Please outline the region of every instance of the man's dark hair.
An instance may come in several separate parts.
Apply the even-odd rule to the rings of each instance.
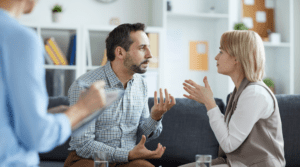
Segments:
[[[109,61],[113,61],[115,59],[115,55],[114,52],[117,46],[119,46],[125,49],[125,51],[128,51],[130,46],[133,42],[134,41],[130,38],[130,34],[133,30],[134,32],[140,30],[144,31],[145,27],[146,26],[142,23],[137,23],[135,24],[122,24],[120,25],[110,32],[106,40],[107,57]]]

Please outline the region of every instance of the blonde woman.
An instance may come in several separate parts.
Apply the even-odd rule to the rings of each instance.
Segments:
[[[277,101],[271,90],[261,81],[264,73],[265,61],[265,53],[263,43],[260,36],[256,33],[252,31],[243,31],[239,30],[226,32],[222,36],[220,42],[220,53],[214,58],[217,62],[218,73],[230,76],[235,85],[235,89],[231,95],[224,116],[214,101],[213,93],[205,76],[203,80],[205,86],[201,86],[190,80],[186,80],[183,84],[185,89],[189,95],[184,96],[197,102],[205,104],[211,127],[220,145],[219,152],[219,157],[212,161],[212,166],[252,167],[280,167],[285,166],[284,149],[284,145],[281,120]],[[195,162],[191,164],[183,165],[184,167],[195,166]]]

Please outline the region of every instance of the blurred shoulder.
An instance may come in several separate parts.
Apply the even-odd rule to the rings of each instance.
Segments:
[[[39,40],[37,33],[31,28],[25,26],[20,23],[15,19],[11,17],[0,12],[0,21],[1,19],[0,26],[2,32],[1,35],[3,37],[7,37],[7,39],[20,40],[28,40],[28,38],[30,43],[30,40]]]

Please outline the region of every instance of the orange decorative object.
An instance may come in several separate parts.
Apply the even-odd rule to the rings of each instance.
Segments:
[[[207,71],[208,69],[208,42],[204,41],[190,41],[190,70],[196,70]]]
[[[243,18],[247,17],[251,17],[253,21],[253,27],[248,30],[252,30],[256,32],[263,38],[269,37],[268,36],[267,30],[269,29],[273,32],[275,32],[274,10],[273,8],[266,8],[265,5],[265,0],[255,0],[254,3],[254,5],[248,5],[243,2],[242,6],[243,10],[242,15]],[[265,16],[266,18],[265,22],[259,22],[255,19],[257,19],[257,12],[265,12]]]
[[[147,34],[149,39],[150,45],[150,49],[152,54],[152,58],[150,59],[149,66],[151,68],[158,68],[159,63],[158,58],[159,60],[159,37],[157,33],[151,33]]]

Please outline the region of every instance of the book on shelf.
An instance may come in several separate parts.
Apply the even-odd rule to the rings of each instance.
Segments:
[[[46,52],[50,57],[54,64],[55,65],[61,65],[61,64],[58,58],[54,53],[50,46],[47,44],[45,44],[45,48]]]
[[[76,34],[73,34],[70,38],[69,46],[67,56],[67,60],[69,60],[69,65],[76,65]]]
[[[86,35],[85,44],[86,49],[87,63],[88,66],[92,66],[92,62],[91,51],[90,39],[89,35]],[[86,33],[89,34],[89,32]]]
[[[53,71],[53,96],[65,96],[65,70],[59,70],[57,69]]]
[[[48,54],[46,50],[44,51],[45,63],[45,64],[54,65],[54,63],[50,56]]]
[[[53,96],[53,70],[46,70],[45,77],[46,81],[46,85],[48,96]]]
[[[52,51],[58,59],[60,65],[68,65],[68,62],[66,57],[62,52],[60,48],[56,42],[53,37],[49,37],[51,38],[47,38],[45,42],[45,46],[46,44]]]
[[[107,50],[105,48],[104,53],[101,63],[101,66],[104,66],[107,62]]]

